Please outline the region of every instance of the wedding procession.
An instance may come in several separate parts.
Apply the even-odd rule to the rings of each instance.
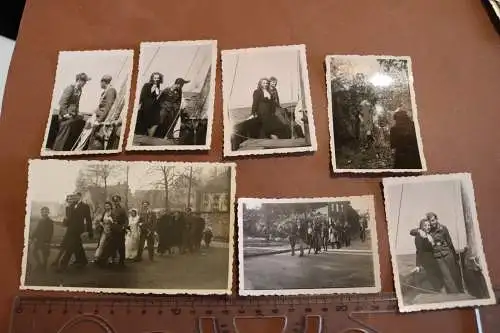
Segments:
[[[25,284],[31,287],[43,286],[78,289],[85,288],[147,290],[165,289],[168,294],[169,290],[192,289],[218,291],[228,289],[231,261],[229,247],[231,241],[230,210],[233,171],[232,167],[219,164],[198,164],[105,162],[101,164],[85,162],[44,161],[32,169],[35,174],[46,176],[55,172],[68,183],[62,189],[52,190],[46,187],[41,177],[29,184],[34,197],[31,203],[28,228],[29,236],[26,246]],[[63,196],[61,190],[77,189],[64,196],[64,202],[56,201]],[[169,180],[169,184],[164,183],[164,174]]]
[[[127,109],[133,55],[132,51],[124,50],[115,51],[67,52],[59,52],[59,64],[56,75],[50,115],[48,121],[42,155],[46,156],[76,154],[95,151],[104,152],[116,152],[120,150],[124,128],[125,113]]]

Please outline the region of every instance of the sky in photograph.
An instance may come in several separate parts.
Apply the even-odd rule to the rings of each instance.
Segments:
[[[183,91],[188,91],[196,85],[202,83],[195,80],[200,69],[200,64],[208,61],[211,65],[212,49],[212,44],[182,44],[146,45],[141,48],[140,64],[141,72],[138,78],[138,87],[142,87],[147,82],[149,82],[152,72],[161,72],[164,76],[162,88],[165,88],[173,84],[176,78],[182,78],[191,81],[183,87]]]
[[[80,100],[80,112],[87,113],[94,113],[97,108],[102,90],[100,86],[100,81],[103,75],[109,74],[113,77],[111,84],[118,90],[125,80],[128,79],[129,72],[132,68],[132,64],[133,58],[131,52],[112,51],[114,52],[96,52],[92,53],[84,52],[64,52],[59,55],[59,62],[56,73],[55,84],[51,105],[51,111],[59,108],[59,101],[64,90],[68,86],[75,83],[76,74],[84,72],[92,78],[83,88]]]
[[[278,85],[277,87],[281,103],[297,102],[299,96],[300,84],[299,62],[299,50],[295,49],[269,49],[264,51],[231,53],[223,55],[223,81],[224,96],[229,99],[223,102],[228,103],[229,110],[242,107],[250,107],[252,104],[253,93],[257,86],[259,79],[273,76],[278,79]]]
[[[57,161],[36,161],[30,170],[30,191],[32,200],[43,202],[64,202],[67,195],[75,192],[75,185],[80,170],[85,169],[80,163],[61,163]],[[129,175],[128,180],[131,191],[153,189],[162,178],[161,172],[148,172],[148,169],[153,165],[148,163],[131,163],[129,166]],[[125,164],[120,164],[107,180],[109,185],[126,182]],[[203,178],[210,174],[215,166],[206,165],[205,167],[194,166],[198,176]],[[176,172],[184,172],[188,170],[189,165],[177,166]]]
[[[407,183],[403,185],[392,185],[384,188],[387,193],[386,199],[390,202],[391,209],[387,214],[390,222],[389,227],[393,233],[396,247],[397,254],[410,254],[415,252],[414,238],[409,235],[409,231],[414,228],[418,227],[420,220],[425,217],[426,212],[433,212],[437,214],[440,223],[447,227],[452,238],[455,248],[459,249],[466,245],[465,225],[460,192],[460,182],[457,180],[447,180],[445,181],[431,181],[415,183]]]

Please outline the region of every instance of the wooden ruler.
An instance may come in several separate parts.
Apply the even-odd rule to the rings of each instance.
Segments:
[[[395,296],[392,292],[374,295],[356,295],[296,297],[227,297],[209,296],[205,297],[171,296],[111,296],[103,295],[79,297],[60,297],[18,296],[14,302],[10,333],[186,333],[293,333],[317,333],[321,332],[336,333],[358,332],[365,333],[457,332],[464,332],[464,313],[474,319],[474,311],[470,309],[459,309],[402,314],[398,313]],[[484,307],[481,311],[483,330],[471,329],[466,332],[490,333],[497,332],[500,325],[500,306]]]

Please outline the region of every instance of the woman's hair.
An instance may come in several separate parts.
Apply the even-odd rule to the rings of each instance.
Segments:
[[[107,201],[104,203],[104,207],[105,209],[107,204],[108,205],[112,208],[113,206],[111,202],[112,201]]]
[[[272,76],[269,78],[269,81],[272,81],[277,82],[278,81],[276,77]]]
[[[433,217],[437,220],[438,218],[436,213],[432,212],[428,212],[426,215],[427,219],[431,220],[429,219],[432,217]]]
[[[260,79],[259,79],[257,88],[260,89],[262,89],[262,83],[264,80],[269,82],[269,79],[265,77]]]
[[[134,208],[132,209],[130,209],[130,213],[135,212],[137,215],[138,211],[138,210]]]
[[[424,224],[427,222],[427,223],[429,222],[427,218],[423,218],[425,219],[421,219],[419,225],[419,229],[423,229],[424,228]]]
[[[158,72],[153,72],[150,77],[150,83],[153,83],[153,79],[155,75],[158,75],[159,77],[159,82],[160,84],[163,83],[163,74],[162,74]]]

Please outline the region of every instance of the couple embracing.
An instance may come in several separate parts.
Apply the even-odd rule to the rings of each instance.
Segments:
[[[443,286],[447,294],[454,294],[463,292],[459,262],[459,257],[455,249],[447,227],[439,223],[437,215],[430,211],[420,222],[419,228],[410,230],[410,235],[415,236],[416,256],[416,271],[423,272],[427,283],[430,287],[430,291],[440,293]]]

